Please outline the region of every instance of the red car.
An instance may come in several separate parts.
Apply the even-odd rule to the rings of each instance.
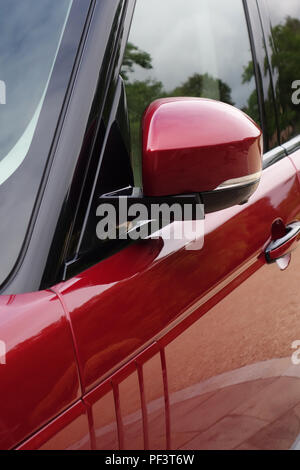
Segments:
[[[300,447],[300,251],[297,247],[300,233],[300,9],[299,0],[208,0],[0,0],[0,449],[284,449]],[[168,236],[175,227],[182,228],[187,221],[174,217],[142,237],[119,236],[139,232],[131,217],[108,223],[107,237],[98,236],[104,204],[111,204],[119,215],[122,200],[132,212],[137,203],[148,209],[159,203],[169,210],[175,204],[192,206],[189,222],[200,227],[193,240]],[[204,204],[205,218],[194,211]],[[149,227],[150,215],[138,225]]]

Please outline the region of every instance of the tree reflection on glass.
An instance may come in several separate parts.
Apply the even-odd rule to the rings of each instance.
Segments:
[[[193,97],[203,97],[220,100],[229,104],[234,105],[231,95],[231,88],[219,78],[215,78],[207,73],[202,74],[196,73],[191,76],[182,84],[170,91],[166,91],[162,82],[154,79],[136,80],[130,80],[136,66],[149,70],[153,68],[150,54],[141,50],[136,46],[129,42],[126,49],[121,74],[124,81],[125,80],[131,133],[132,157],[132,161],[136,180],[136,184],[141,185],[140,152],[140,131],[141,119],[144,111],[151,102],[159,98],[178,96]]]
[[[292,102],[292,84],[294,80],[300,79],[300,20],[292,17],[288,16],[283,23],[275,25],[272,29],[272,35],[269,39],[272,50],[272,55],[271,60],[272,66],[278,73],[278,79],[276,83],[276,93],[279,98],[280,104],[279,115],[279,119],[281,138],[283,142],[300,133],[300,107]]]

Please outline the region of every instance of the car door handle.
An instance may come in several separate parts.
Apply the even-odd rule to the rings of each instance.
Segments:
[[[286,227],[286,234],[282,237],[278,239],[274,240],[269,244],[265,250],[265,255],[267,263],[272,263],[287,254],[288,254],[296,248],[296,244],[300,235],[300,222],[294,222]]]

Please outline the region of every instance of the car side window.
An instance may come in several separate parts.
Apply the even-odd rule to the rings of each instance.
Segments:
[[[140,127],[142,115],[146,107],[157,98],[172,96],[181,96],[204,97],[222,101],[233,105],[249,114],[256,122],[260,123],[258,103],[249,35],[242,1],[230,0],[224,1],[218,0],[163,0],[137,0],[136,8],[122,68],[122,76],[125,81],[131,132],[131,142],[132,162],[136,185],[141,186]]]
[[[300,134],[300,5],[299,0],[265,0],[268,16],[271,22],[270,36],[265,39],[269,42],[270,49],[272,55],[270,59],[275,79],[275,91],[278,102],[278,108],[281,142],[283,143]]]

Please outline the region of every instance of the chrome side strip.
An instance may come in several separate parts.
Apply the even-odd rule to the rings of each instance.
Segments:
[[[299,135],[294,138],[283,144],[271,150],[263,155],[263,169],[264,169],[288,155],[299,149],[300,149],[300,135]]]
[[[300,135],[297,136],[284,144],[282,146],[287,152],[289,154],[299,149],[300,149]]]
[[[263,155],[263,169],[264,169],[270,166],[285,157],[287,154],[286,150],[281,146],[278,146]]]

